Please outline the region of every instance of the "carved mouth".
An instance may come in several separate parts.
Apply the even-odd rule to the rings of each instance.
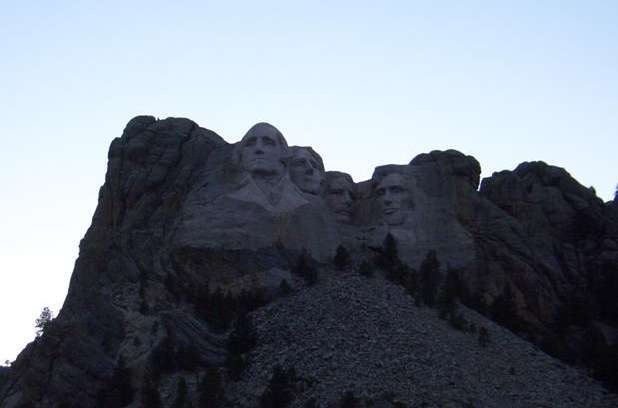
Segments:
[[[384,214],[389,215],[391,215],[399,211],[399,208],[388,208],[384,210]]]
[[[340,215],[351,216],[351,211],[346,209],[341,209],[339,210],[335,210],[336,214]]]

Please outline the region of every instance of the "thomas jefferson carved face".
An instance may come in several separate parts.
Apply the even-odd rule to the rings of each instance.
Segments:
[[[292,147],[292,157],[290,165],[290,175],[293,181],[303,192],[316,195],[319,194],[324,175],[324,167],[316,153],[312,152],[309,148],[303,147]]]
[[[406,188],[404,186],[402,174],[396,173],[391,173],[382,179],[377,186],[375,192],[381,209],[382,219],[389,225],[401,225],[405,220],[405,212],[403,206],[407,192]]]
[[[259,123],[251,128],[243,138],[240,144],[240,161],[243,168],[254,176],[265,176],[280,175],[284,173],[288,149],[284,139],[280,132],[273,126],[266,123]]]
[[[352,207],[355,197],[355,191],[353,182],[346,177],[340,176],[328,180],[325,199],[327,204],[334,213],[337,221],[343,223],[350,223],[352,215]]]

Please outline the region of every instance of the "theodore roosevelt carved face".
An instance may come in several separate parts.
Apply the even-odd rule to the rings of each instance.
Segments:
[[[291,148],[292,156],[290,163],[290,175],[293,182],[305,193],[316,195],[320,193],[321,187],[324,177],[324,166],[322,160],[318,154],[308,147],[295,146]]]
[[[353,204],[356,197],[355,185],[349,175],[341,173],[327,173],[327,177],[325,195],[326,202],[335,215],[335,219],[339,222],[344,223],[350,223],[353,213]]]

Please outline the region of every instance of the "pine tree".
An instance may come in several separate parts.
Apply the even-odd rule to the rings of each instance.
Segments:
[[[247,315],[239,317],[229,338],[229,351],[233,353],[246,353],[255,347],[257,339],[256,331],[251,320]]]
[[[408,265],[401,261],[398,254],[397,242],[392,234],[388,233],[385,238],[381,249],[375,261],[377,266],[379,266],[386,274],[386,278],[395,283],[404,286],[410,293],[414,293],[416,280]]]
[[[154,408],[158,408],[162,407],[162,404],[160,394],[157,385],[153,383],[151,379],[146,379],[143,386],[142,391],[142,405],[145,407]]]
[[[457,330],[465,332],[469,331],[469,323],[465,317],[462,312],[456,313],[458,312],[453,312],[449,317],[449,322],[451,326]]]
[[[39,317],[35,320],[36,336],[37,338],[41,336],[49,326],[53,319],[53,313],[48,307],[44,307]]]
[[[266,304],[266,297],[263,291],[257,289],[250,291],[243,289],[238,295],[233,295],[229,292],[225,292],[219,287],[214,292],[210,292],[208,283],[196,290],[197,294],[195,302],[196,313],[203,319],[206,320],[211,328],[219,332],[227,330],[232,322],[240,316],[244,315]]]
[[[208,280],[203,284],[198,284],[194,291],[195,297],[195,308],[198,316],[202,319],[208,321],[208,317],[210,305],[209,303],[210,299],[210,284]]]
[[[132,403],[134,398],[133,394],[133,390],[131,386],[131,375],[130,371],[127,367],[124,358],[120,355],[112,376],[105,390],[97,396],[98,406],[103,407],[123,407]]]
[[[349,266],[351,262],[351,258],[349,253],[347,249],[343,246],[339,245],[336,250],[336,254],[334,258],[334,264],[336,269],[341,271],[345,269]]]
[[[287,280],[286,279],[282,279],[279,286],[279,292],[281,296],[286,296],[290,294],[291,292],[291,288]]]
[[[224,331],[229,327],[230,321],[230,314],[231,310],[230,305],[231,298],[228,294],[224,294],[220,286],[214,293],[207,295],[205,315],[207,321],[216,331]]]
[[[177,300],[179,299],[179,295],[178,290],[179,288],[178,281],[175,274],[168,272],[165,277],[164,281],[164,285],[167,291]]]
[[[368,277],[372,277],[374,273],[373,267],[369,261],[365,260],[363,260],[359,266],[358,271],[361,276]]]
[[[147,296],[146,295],[147,283],[148,281],[146,272],[143,269],[139,274],[139,297],[141,300],[139,309],[141,314],[145,315],[149,313],[149,306],[146,300]]]
[[[257,335],[254,327],[250,319],[246,315],[242,315],[237,321],[229,337],[228,344],[228,350],[226,358],[226,366],[232,379],[238,381],[242,373],[248,362],[246,354],[255,347],[257,340]]]
[[[435,305],[438,290],[442,277],[440,273],[440,264],[437,258],[436,250],[430,250],[421,264],[420,268],[421,282],[422,286],[421,290],[422,300],[426,305],[431,307]]]
[[[317,271],[313,265],[312,259],[306,249],[303,249],[297,260],[296,264],[293,269],[294,273],[304,278],[306,283],[310,285],[317,283],[318,277]]]
[[[388,233],[385,238],[383,242],[383,248],[385,259],[389,264],[394,265],[399,258],[397,245],[396,241],[394,237],[391,233]]]
[[[174,356],[178,369],[182,370],[193,371],[197,368],[200,360],[200,354],[197,349],[196,345],[191,343],[192,344],[183,344],[178,347]]]
[[[400,269],[400,278],[401,284],[409,295],[413,297],[418,298],[419,297],[417,293],[418,289],[418,276],[417,272],[413,269],[409,268],[407,264],[402,263]]]
[[[294,397],[294,386],[297,380],[295,369],[292,367],[287,370],[283,370],[281,366],[277,365],[273,368],[273,374],[260,400],[260,408],[285,408],[289,406]]]
[[[319,406],[315,398],[316,397],[312,397],[308,400],[307,400],[303,407],[304,408],[319,408]]]
[[[501,295],[495,299],[491,306],[491,318],[501,325],[506,327],[513,331],[517,331],[521,329],[519,320],[517,316],[517,308],[515,296],[510,284],[506,284]]]
[[[459,278],[455,269],[448,268],[446,280],[440,292],[438,299],[439,317],[442,319],[448,319],[456,317],[457,304],[457,300],[459,292]]]
[[[385,238],[383,242],[381,255],[379,257],[378,261],[378,265],[386,271],[388,276],[400,262],[398,252],[397,243],[394,237],[391,233],[388,233]]]
[[[185,408],[187,404],[187,385],[185,379],[182,377],[180,377],[177,384],[176,396],[171,408]]]
[[[478,341],[480,346],[484,348],[488,346],[490,341],[490,338],[488,330],[483,326],[481,326],[479,330]]]
[[[0,389],[2,388],[4,384],[8,379],[8,370],[9,372],[8,364],[4,366],[0,366]]]
[[[403,286],[410,295],[414,295],[416,288],[416,275],[414,271],[412,271],[408,265],[400,260],[397,260],[396,264],[387,273],[387,278],[393,282],[402,286]]]
[[[166,373],[174,371],[176,367],[176,351],[169,335],[166,335],[161,341],[153,350],[151,354],[150,368],[157,377],[162,373]]]
[[[223,397],[224,395],[223,382],[220,370],[216,367],[210,367],[206,370],[206,374],[200,383],[199,398],[199,408],[217,408],[222,406]]]
[[[359,400],[355,397],[353,392],[351,391],[346,391],[343,395],[340,401],[340,408],[357,408],[361,405],[360,404]]]

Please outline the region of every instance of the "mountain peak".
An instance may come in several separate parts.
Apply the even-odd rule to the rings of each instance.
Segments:
[[[110,145],[108,168],[92,224],[83,238],[64,307],[40,337],[26,347],[9,369],[0,369],[0,407],[194,406],[212,404],[222,406],[278,406],[331,406],[357,404],[380,406],[521,406],[548,404],[564,406],[612,406],[616,400],[579,369],[567,366],[542,351],[587,370],[607,387],[616,387],[615,365],[618,360],[618,221],[613,203],[605,204],[562,169],[539,162],[526,163],[483,180],[479,191],[480,165],[476,159],[454,150],[434,151],[414,157],[409,164],[377,166],[370,180],[355,182],[345,171],[326,171],[318,146],[293,146],[275,126],[263,123],[252,127],[238,143],[228,144],[222,137],[188,119],[137,116]]]

